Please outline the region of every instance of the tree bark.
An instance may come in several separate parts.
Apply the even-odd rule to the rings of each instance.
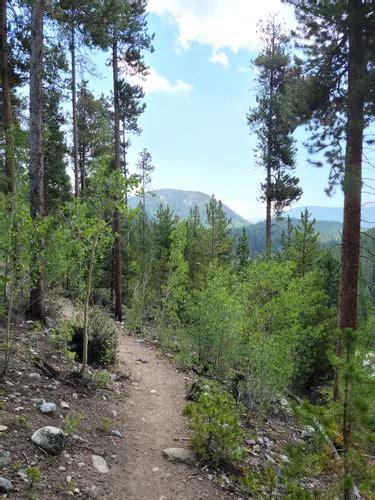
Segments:
[[[343,186],[344,194],[344,214],[342,244],[339,304],[339,328],[342,332],[348,328],[355,330],[357,326],[357,299],[360,253],[361,196],[362,178],[362,154],[364,125],[364,107],[363,80],[365,69],[365,55],[364,32],[365,17],[361,0],[349,0],[348,6],[349,12],[349,43],[347,121],[345,170]],[[334,398],[337,399],[339,394],[338,374],[336,369],[334,389]],[[342,333],[338,338],[336,349],[337,355],[341,357]],[[350,498],[350,489],[347,485],[344,494],[344,499]],[[346,435],[346,443],[350,441],[350,436]]]
[[[42,96],[43,58],[43,24],[44,0],[35,0],[32,5],[31,32],[31,53],[30,76],[30,212],[32,220],[35,221],[37,217],[44,214],[44,173],[43,150]],[[43,302],[44,296],[43,269],[43,263],[36,244],[32,245],[31,265],[32,283],[30,294],[29,315],[31,319],[44,321],[44,306]]]
[[[115,302],[115,317],[118,321],[122,321],[122,260],[121,237],[121,220],[119,211],[116,209],[113,214],[114,224],[114,235],[115,239],[114,244],[114,280]],[[119,106],[118,83],[118,58],[117,35],[115,34],[112,50],[113,78],[114,106],[114,129],[115,149],[114,162],[115,170],[121,172],[121,161],[120,138],[120,121]]]
[[[74,177],[75,196],[76,198],[80,195],[79,172],[79,166],[78,143],[77,113],[77,103],[76,80],[76,62],[75,29],[75,24],[73,19],[71,27],[71,69],[72,75],[71,86],[72,108],[72,115],[73,137],[73,155]]]
[[[5,143],[5,182],[6,192],[14,194],[16,189],[15,182],[14,146],[12,130],[12,114],[11,95],[9,77],[9,50],[7,36],[7,5],[6,0],[0,0],[0,44],[1,66],[2,109],[2,121]]]

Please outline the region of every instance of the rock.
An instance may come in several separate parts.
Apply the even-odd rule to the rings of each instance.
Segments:
[[[28,374],[29,378],[36,380],[40,380],[42,378],[40,374],[36,372],[32,372]]]
[[[52,402],[44,402],[39,408],[42,413],[47,414],[55,413],[57,408],[56,404]]]
[[[256,442],[260,445],[264,445],[264,439],[260,437],[259,436],[256,440]]]
[[[4,467],[8,465],[11,461],[11,455],[10,451],[0,449],[0,467]]]
[[[305,426],[302,431],[301,434],[301,438],[303,439],[307,439],[311,438],[315,434],[315,430],[314,427],[310,426]]]
[[[0,493],[5,493],[7,494],[13,490],[13,486],[11,482],[7,479],[3,477],[0,477]]]
[[[99,498],[99,488],[95,485],[91,485],[90,487],[86,489],[86,492],[89,498],[95,499]]]
[[[280,401],[281,406],[285,407],[289,405],[287,404],[289,404],[287,399],[285,398],[281,398]]]
[[[285,455],[279,455],[279,459],[280,458],[282,462],[286,463],[290,463],[290,462],[289,458]]]
[[[39,407],[47,402],[42,398],[32,398],[31,401],[33,405]]]
[[[112,410],[111,413],[112,416],[116,418],[117,416],[117,411],[116,410]]]
[[[112,382],[116,382],[121,380],[121,377],[117,374],[111,374],[110,377],[110,381]]]
[[[103,473],[108,473],[109,471],[109,469],[106,460],[100,456],[96,455],[92,455],[92,464],[93,466],[98,472]]]
[[[0,432],[4,432],[8,430],[8,427],[4,425],[0,425]]]
[[[67,477],[66,475],[66,481],[67,483],[71,483],[72,479],[72,476],[68,475]]]
[[[195,457],[193,453],[189,450],[182,448],[168,448],[163,450],[163,454],[167,459],[168,461],[175,462],[179,462],[189,464],[193,463],[195,461]]]
[[[123,438],[123,434],[120,431],[112,429],[111,431],[111,435],[118,437],[122,439]]]
[[[150,391],[151,394],[155,394],[158,392],[154,389],[153,389],[151,390]]]
[[[58,455],[63,449],[65,445],[65,436],[64,432],[60,428],[52,426],[44,426],[36,431],[32,436],[31,439],[33,443],[39,446],[51,455]]]
[[[60,404],[61,408],[64,409],[69,409],[70,407],[70,406],[67,402],[63,401],[61,401]]]

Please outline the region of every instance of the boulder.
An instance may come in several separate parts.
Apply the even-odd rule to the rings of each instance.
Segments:
[[[51,414],[56,412],[57,407],[55,403],[51,402],[43,402],[45,403],[41,404],[39,408],[42,413],[47,414]]]
[[[192,451],[182,448],[168,448],[163,450],[163,454],[166,458],[168,461],[175,462],[190,464],[194,463],[195,459],[195,457]]]
[[[44,450],[51,455],[58,455],[63,449],[65,445],[65,435],[62,429],[52,426],[44,426],[36,431],[32,436],[31,439],[33,443],[39,446]]]

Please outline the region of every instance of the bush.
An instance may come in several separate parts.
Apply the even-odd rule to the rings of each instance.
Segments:
[[[108,317],[108,313],[98,306],[91,306],[89,312],[89,330],[88,353],[88,363],[92,365],[96,365],[105,367],[114,364],[117,358],[118,340],[118,333],[116,325],[112,319]],[[80,360],[82,359],[83,341],[83,328],[81,324],[76,330],[71,342],[72,349],[77,353]]]
[[[100,306],[104,308],[108,308],[112,305],[111,304],[110,290],[106,288],[95,288],[92,290],[91,297],[91,302],[92,304]]]
[[[184,409],[184,414],[189,417],[193,431],[190,441],[193,450],[203,459],[216,465],[227,462],[236,461],[244,457],[245,451],[241,446],[242,438],[242,430],[240,425],[238,412],[233,398],[216,383],[205,380],[203,384],[203,390],[195,402],[189,402]]]

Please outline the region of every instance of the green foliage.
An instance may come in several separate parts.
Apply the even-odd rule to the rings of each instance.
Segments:
[[[91,306],[89,310],[89,362],[96,363],[103,367],[113,365],[115,364],[117,358],[118,342],[118,330],[113,320],[109,317],[107,312],[98,306]]]
[[[37,466],[28,466],[25,470],[27,477],[30,482],[30,488],[31,488],[36,485],[40,482],[42,478],[42,474],[40,468]]]
[[[109,383],[111,379],[110,373],[109,372],[105,370],[100,370],[102,371],[96,371],[93,376],[93,380],[96,387],[102,389],[106,387]]]
[[[70,435],[75,434],[78,428],[79,424],[83,421],[85,417],[83,413],[81,412],[69,412],[64,418],[62,427],[65,434]]]
[[[239,415],[234,400],[229,396],[227,392],[221,389],[219,385],[211,381],[203,380],[203,391],[196,402],[191,402],[187,404],[183,413],[189,417],[193,431],[190,441],[193,450],[203,459],[217,465],[227,462],[236,461],[244,457],[245,452],[241,445],[243,432],[239,420]]]
[[[224,211],[223,206],[221,201],[216,199],[217,198],[213,194],[209,202],[206,206],[206,210],[208,231],[207,252],[211,263],[216,261],[223,263],[228,261],[232,247],[232,241],[230,237],[230,231],[229,227],[231,222],[227,217]]]
[[[104,416],[101,421],[100,429],[103,433],[108,434],[111,428],[113,422],[111,417],[107,416]]]

